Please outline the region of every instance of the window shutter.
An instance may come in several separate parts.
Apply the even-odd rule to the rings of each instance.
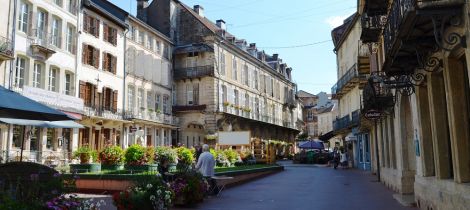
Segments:
[[[114,45],[117,45],[117,29],[113,28],[112,29],[113,40],[112,41]]]
[[[84,99],[85,99],[86,89],[86,84],[85,82],[80,80],[79,83],[79,98]]]
[[[108,88],[104,87],[103,86],[102,90],[103,106],[107,109],[108,102],[107,98]]]
[[[112,41],[110,39],[109,41],[108,32],[109,28],[107,24],[105,23],[103,23],[103,40],[110,42]]]
[[[118,90],[114,90],[113,93],[113,101],[112,105],[113,103],[113,108],[114,112],[117,112],[118,96]]]
[[[83,19],[83,30],[87,32],[89,32],[89,17],[85,12]]]
[[[94,18],[95,24],[94,33],[95,37],[99,37],[100,22],[99,20],[95,18],[95,20]]]
[[[99,108],[99,94],[97,90],[97,86],[95,85],[93,85],[93,94],[94,106],[95,108]]]
[[[98,69],[99,67],[99,58],[100,60],[99,50],[95,48],[93,48],[93,66]]]
[[[87,64],[88,52],[88,46],[86,44],[82,44],[82,62],[83,64]]]
[[[112,73],[116,74],[117,64],[116,66],[117,60],[118,59],[114,56],[111,56],[111,67]]]
[[[105,71],[109,71],[108,66],[108,55],[107,57],[106,52],[102,52],[102,69]]]

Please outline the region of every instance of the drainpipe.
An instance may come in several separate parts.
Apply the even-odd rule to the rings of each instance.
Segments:
[[[11,39],[12,47],[12,51],[15,52],[15,47],[16,29],[16,20],[17,6],[17,2],[19,2],[15,0],[14,3],[13,19]],[[9,87],[8,87],[11,91],[12,87],[12,83],[13,77],[12,77],[14,70],[14,62],[12,61],[10,61],[10,65],[9,82]]]
[[[122,114],[123,118],[125,117],[126,107],[126,97],[125,93],[126,87],[126,80],[127,74],[126,67],[127,53],[126,48],[127,50],[127,33],[130,31],[127,29],[125,29],[124,36],[124,48],[123,73],[123,97],[122,108],[123,112]],[[124,135],[122,136],[121,147],[123,148],[127,148],[128,142],[128,134],[123,132],[126,131],[125,126],[123,126],[122,130]],[[126,137],[127,141],[125,143],[124,140]]]
[[[378,139],[377,130],[378,132],[377,125],[377,119],[374,120],[375,134],[375,148],[376,158],[377,174],[378,182],[381,182],[380,169],[379,153],[378,143]]]

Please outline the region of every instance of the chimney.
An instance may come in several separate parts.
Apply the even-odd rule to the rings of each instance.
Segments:
[[[249,46],[250,49],[256,49],[256,43],[250,43]]]
[[[202,6],[198,5],[194,5],[193,9],[199,16],[204,17],[204,8]]]
[[[147,22],[147,9],[149,5],[149,0],[137,0],[137,18],[145,22]]]
[[[279,54],[273,54],[273,58],[276,62],[278,60]]]
[[[220,29],[225,30],[226,30],[226,25],[225,24],[226,22],[224,20],[220,19],[216,21],[216,24]]]
[[[257,57],[257,52],[256,43],[250,43],[248,48],[247,50],[253,57]]]

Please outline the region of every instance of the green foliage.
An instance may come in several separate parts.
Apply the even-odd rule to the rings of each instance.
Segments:
[[[126,164],[131,165],[142,165],[147,163],[146,158],[146,149],[142,146],[138,144],[133,144],[135,145],[132,145],[126,150],[125,155],[125,160]]]
[[[306,139],[308,139],[309,135],[308,137],[308,133],[304,132],[298,135],[296,140],[298,141],[302,141]]]
[[[79,147],[74,153],[74,158],[79,158],[81,164],[86,164],[90,162],[91,159],[93,161],[91,162],[96,162],[97,158],[97,152],[93,150],[90,147],[86,146],[82,146],[84,147]]]
[[[100,163],[110,165],[120,164],[123,162],[124,156],[124,152],[121,147],[117,146],[111,146],[103,149],[99,154]]]
[[[181,205],[192,205],[202,201],[205,194],[209,190],[209,186],[206,180],[202,176],[201,174],[194,171],[186,171],[181,173],[177,173],[174,180],[170,184],[171,188],[175,194],[176,199],[175,203]]]
[[[155,156],[154,160],[160,164],[163,165],[165,162],[169,164],[176,164],[178,161],[178,154],[175,150],[170,147],[160,146],[162,147],[157,147],[155,150]]]
[[[227,159],[230,163],[232,165],[234,165],[239,159],[239,154],[235,151],[231,149],[226,149],[228,150],[224,150],[224,153]]]
[[[153,147],[146,147],[145,152],[146,163],[150,164],[154,163],[155,153],[155,148]]]
[[[180,147],[176,149],[178,157],[178,163],[186,164],[187,165],[191,165],[195,160],[194,155],[195,155],[193,150],[189,149],[185,147]]]
[[[174,198],[174,194],[168,185],[162,179],[155,176],[152,176],[147,179],[138,181],[135,187],[132,187],[124,191],[113,194],[113,201],[118,210],[147,209],[168,209],[171,205]]]

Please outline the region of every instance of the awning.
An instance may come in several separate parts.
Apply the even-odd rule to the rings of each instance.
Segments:
[[[323,141],[327,141],[335,136],[334,132],[332,131],[329,132],[319,137],[319,139]]]
[[[61,112],[19,94],[15,92],[0,86],[0,104],[0,117],[5,118],[25,119],[30,120],[44,120],[48,121],[69,120],[73,120],[65,114]]]
[[[49,121],[29,120],[18,119],[6,118],[0,118],[0,122],[4,122],[4,123],[17,125],[32,126],[38,127],[55,128],[85,128],[82,125],[70,120],[68,121]]]

